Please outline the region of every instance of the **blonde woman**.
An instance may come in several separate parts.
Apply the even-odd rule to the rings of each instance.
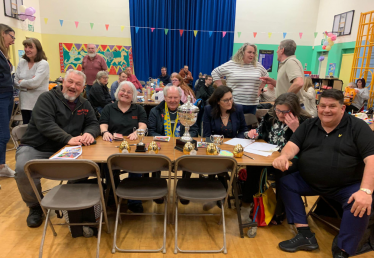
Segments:
[[[213,80],[217,86],[222,86],[221,77],[226,77],[226,83],[233,91],[234,103],[243,105],[243,109],[244,113],[249,113],[256,114],[256,107],[259,101],[258,92],[262,88],[267,84],[260,80],[260,77],[267,77],[268,75],[266,70],[257,60],[257,46],[246,42],[236,53],[231,60],[216,68],[212,72]]]
[[[316,98],[316,94],[312,80],[310,77],[305,77],[304,80],[304,85],[302,90],[300,90],[304,99],[304,103],[305,109],[312,117],[317,117]]]

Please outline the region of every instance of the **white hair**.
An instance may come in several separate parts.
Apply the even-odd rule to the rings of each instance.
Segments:
[[[132,103],[136,103],[137,101],[137,92],[136,88],[132,82],[128,81],[124,81],[120,83],[114,95],[115,95],[115,99],[118,100],[118,95],[120,90],[126,85],[130,87],[133,93],[132,94]]]
[[[92,83],[96,83],[96,82],[100,84],[100,82],[99,82],[102,77],[108,77],[109,79],[109,75],[107,71],[99,71],[96,76],[96,80]]]
[[[92,45],[96,48],[94,49],[98,49],[96,47],[96,44],[90,43],[86,45],[88,46],[87,47],[88,49],[89,45]]]
[[[64,78],[67,79],[70,74],[71,73],[75,73],[73,74],[80,75],[83,79],[83,85],[87,84],[86,83],[86,75],[82,72],[78,70],[70,69],[66,72],[66,73]]]
[[[182,89],[180,87],[172,86],[168,86],[164,87],[163,91],[165,98],[167,95],[168,90],[172,88],[176,88],[178,90],[180,98],[181,96],[182,98]]]

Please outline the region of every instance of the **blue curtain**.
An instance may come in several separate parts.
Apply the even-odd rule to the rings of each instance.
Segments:
[[[184,65],[188,65],[195,82],[198,77],[199,72],[210,74],[214,68],[229,60],[232,56],[234,37],[236,4],[236,0],[130,0],[130,19],[131,29],[131,36],[133,56],[135,73],[139,80],[147,81],[149,77],[156,78],[162,73],[160,71],[162,66],[166,66],[169,75],[173,72],[179,72]],[[210,37],[209,31],[232,31],[222,38],[222,32],[213,32]],[[147,27],[156,28],[152,33],[150,29],[141,27]],[[188,30],[183,32],[181,37],[179,29]],[[193,30],[199,30],[195,38]],[[169,30],[166,36],[165,30],[160,28],[166,28]]]

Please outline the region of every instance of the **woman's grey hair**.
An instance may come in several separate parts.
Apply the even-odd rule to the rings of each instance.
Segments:
[[[114,95],[115,95],[115,98],[118,102],[118,96],[119,92],[123,87],[127,85],[128,86],[131,88],[132,92],[132,103],[136,103],[137,101],[137,92],[136,88],[132,82],[128,81],[124,81],[120,83]]]
[[[352,87],[357,88],[357,86],[355,82],[349,82],[347,86],[354,86]]]
[[[100,83],[99,80],[103,77],[108,77],[109,79],[109,75],[107,71],[99,71],[96,76],[96,80],[92,83],[96,83],[96,82]]]
[[[67,71],[64,78],[67,79],[70,74],[71,73],[75,73],[73,74],[80,75],[83,79],[83,85],[87,84],[86,83],[86,75],[82,72],[78,70],[71,69]]]
[[[178,91],[181,98],[182,94],[182,89],[180,87],[172,86],[166,86],[166,88],[165,86],[163,90],[164,96],[165,98],[167,95],[168,90],[172,88],[176,88]]]
[[[294,40],[290,39],[282,40],[279,46],[280,49],[284,48],[284,53],[286,56],[290,56],[295,55],[296,48],[297,46]]]
[[[233,60],[234,62],[242,65],[244,64],[244,60],[243,62],[245,51],[247,46],[251,46],[254,48],[255,52],[255,56],[251,63],[255,66],[257,65],[257,58],[258,54],[257,53],[257,47],[255,44],[249,43],[244,43],[239,49],[236,53],[232,58],[232,62]]]

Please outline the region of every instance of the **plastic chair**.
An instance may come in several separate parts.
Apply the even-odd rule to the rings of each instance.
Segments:
[[[146,81],[139,81],[140,84],[144,87],[146,83],[144,82]]]
[[[226,240],[226,234],[224,210],[225,206],[222,201],[223,199],[227,200],[228,193],[230,189],[226,190],[222,183],[219,180],[206,178],[183,178],[176,182],[176,172],[175,174],[174,182],[175,210],[175,242],[174,253],[180,252],[191,253],[218,253],[220,252],[227,253]],[[178,199],[183,199],[193,201],[202,202],[221,201],[222,213],[221,211],[223,230],[223,247],[218,250],[181,250],[178,246]],[[229,185],[232,186],[232,181],[236,172],[237,164],[236,160],[233,157],[193,155],[186,155],[177,159],[175,163],[175,171],[182,170],[192,173],[213,175],[225,172],[232,172],[232,173]],[[217,215],[215,214],[180,214],[183,215],[197,215],[204,216]]]
[[[168,171],[170,182],[170,176],[172,163],[170,159],[164,155],[140,154],[134,154],[114,154],[109,157],[107,161],[109,172],[117,209],[113,241],[112,252],[113,254],[117,250],[123,252],[157,252],[161,251],[166,254],[166,234],[167,216],[168,190],[168,185],[165,178],[156,178],[144,177],[126,178],[120,182],[116,189],[113,174],[113,170],[121,170],[132,173],[142,174],[157,171]],[[142,250],[120,249],[116,243],[118,223],[120,219],[120,214],[133,215],[164,215],[164,221],[163,244],[161,248],[154,250]],[[164,198],[164,214],[154,213],[120,213],[120,207],[123,199],[140,200],[150,200],[159,199]],[[116,200],[118,196],[119,201]]]
[[[100,179],[100,170],[97,164],[88,160],[54,160],[36,159],[26,163],[24,168],[25,172],[28,177],[35,194],[46,217],[39,254],[39,258],[43,256],[43,248],[48,222],[54,235],[57,236],[53,226],[50,220],[50,210],[79,210],[88,208],[101,203],[101,211],[99,223],[65,223],[61,225],[99,225],[96,257],[99,257],[102,222],[103,212],[104,218],[108,233],[110,233],[106,210],[104,203],[103,191]],[[41,177],[52,180],[75,180],[90,177],[94,177],[98,178],[98,184],[69,184],[59,185],[53,188],[42,198],[37,189],[33,179],[35,177],[39,178]]]

